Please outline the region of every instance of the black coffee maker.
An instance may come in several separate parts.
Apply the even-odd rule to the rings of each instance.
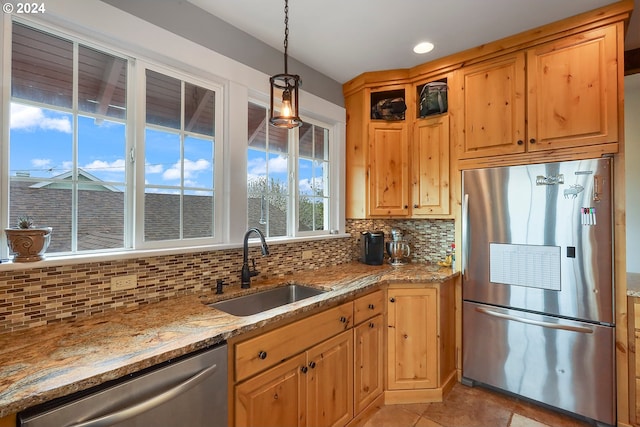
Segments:
[[[361,233],[360,240],[361,253],[360,260],[363,263],[371,265],[383,265],[384,249],[384,232],[380,231],[366,231]]]

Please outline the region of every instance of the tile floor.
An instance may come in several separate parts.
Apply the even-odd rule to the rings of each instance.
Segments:
[[[538,406],[514,397],[479,387],[467,387],[458,382],[447,396],[444,402],[434,403],[395,405],[383,406],[364,423],[362,427],[582,427],[591,426],[590,423]]]

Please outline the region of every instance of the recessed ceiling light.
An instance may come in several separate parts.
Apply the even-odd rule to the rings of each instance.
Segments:
[[[420,54],[428,53],[434,49],[434,45],[432,43],[428,42],[422,42],[418,44],[413,48],[413,52]]]

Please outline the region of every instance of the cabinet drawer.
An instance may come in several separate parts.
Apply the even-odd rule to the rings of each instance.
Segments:
[[[351,327],[353,318],[353,302],[350,302],[287,325],[239,343],[235,345],[235,380],[240,381],[274,365],[290,357]]]
[[[370,318],[383,312],[383,292],[380,290],[377,291],[359,298],[354,303],[354,324],[358,324]]]

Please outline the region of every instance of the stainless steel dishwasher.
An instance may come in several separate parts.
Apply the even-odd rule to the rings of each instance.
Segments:
[[[26,427],[147,427],[152,426],[175,427],[210,427],[227,425],[227,344],[222,344],[194,355],[168,362],[157,367],[85,393],[41,405],[18,414],[18,425]]]

